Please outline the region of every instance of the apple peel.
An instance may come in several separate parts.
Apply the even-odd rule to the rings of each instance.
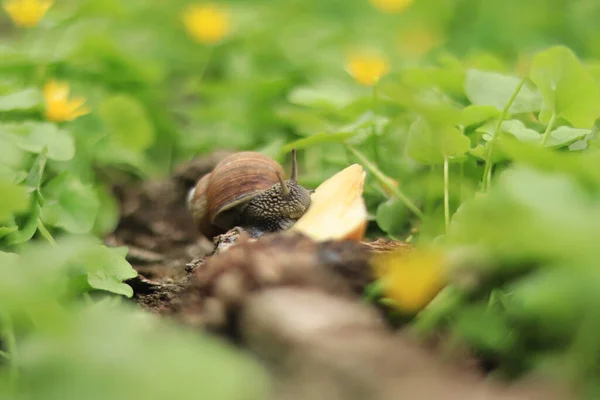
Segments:
[[[338,240],[362,240],[366,231],[368,215],[363,196],[363,192],[366,173],[361,165],[353,164],[333,176],[322,183],[311,196],[311,204],[306,214],[296,222],[290,230],[302,233],[317,241]]]

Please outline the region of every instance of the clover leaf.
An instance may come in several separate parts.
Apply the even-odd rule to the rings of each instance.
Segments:
[[[595,121],[600,115],[600,87],[579,60],[572,50],[562,46],[556,46],[537,54],[532,61],[530,77],[540,90],[544,99],[540,120],[544,123],[548,123],[553,115],[563,117],[577,128],[591,128]]]
[[[465,81],[465,93],[472,104],[482,106],[494,106],[497,110],[502,111],[521,81],[518,77],[505,75],[495,72],[480,71],[475,69],[468,69]],[[524,85],[508,110],[510,114],[515,114],[539,111],[541,107],[542,98],[539,91],[530,88]]]
[[[75,152],[75,147],[73,138],[67,131],[60,129],[54,124],[42,122],[33,122],[29,121],[24,123],[8,123],[0,125],[0,135],[10,140],[23,151],[38,154],[46,147],[48,148],[48,158],[52,160],[63,161],[71,160],[74,156]]]
[[[50,181],[44,188],[43,192],[46,199],[46,203],[42,210],[42,220],[46,223],[53,226],[60,227],[72,233],[87,233],[93,228],[99,208],[99,201],[92,185],[83,183],[69,172],[65,172]]]
[[[419,118],[410,126],[407,146],[409,155],[416,161],[426,164],[443,164],[445,156],[451,158],[462,156],[469,150],[470,141],[457,127],[432,123],[423,118]]]

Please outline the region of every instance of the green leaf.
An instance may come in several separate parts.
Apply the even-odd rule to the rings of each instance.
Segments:
[[[466,107],[462,110],[462,124],[466,127],[488,121],[493,118],[499,117],[501,113],[498,109],[492,106],[471,105]]]
[[[6,237],[5,242],[9,245],[19,244],[29,241],[35,234],[38,230],[39,222],[39,218],[41,214],[41,208],[44,203],[44,200],[40,190],[43,176],[47,159],[47,147],[37,156],[26,178],[25,183],[27,187],[27,192],[32,193],[30,213],[25,218],[20,229],[15,224],[15,229]]]
[[[382,83],[379,87],[382,94],[388,96],[402,106],[418,114],[432,123],[443,125],[459,125],[462,119],[461,110],[457,105],[447,94],[443,93],[438,90],[429,88],[415,92],[412,88],[387,81],[386,83]]]
[[[21,91],[0,96],[0,111],[30,110],[36,108],[41,105],[42,99],[38,90],[29,88]]]
[[[332,126],[325,119],[314,113],[314,110],[308,110],[300,108],[284,107],[277,110],[277,115],[279,118],[293,126],[294,130],[299,134],[303,136],[312,135],[321,132],[327,132],[331,130]]]
[[[547,124],[553,114],[564,118],[577,128],[591,128],[595,121],[600,115],[600,88],[572,51],[564,46],[556,46],[537,54],[532,61],[530,76],[531,80],[536,84],[542,93],[544,100],[540,121]]]
[[[522,142],[539,142],[541,139],[541,134],[534,130],[528,128],[519,120],[510,120],[506,121],[503,121],[500,128],[500,132],[510,134]],[[485,140],[488,141],[492,140],[498,121],[492,121],[484,125],[476,130],[485,134],[481,137]]]
[[[280,154],[286,154],[290,152],[293,148],[301,149],[325,143],[342,143],[356,134],[355,132],[340,132],[338,133],[323,133],[310,136],[306,138],[300,139],[293,142],[289,143],[282,147]]]
[[[424,164],[440,164],[444,162],[444,157],[456,158],[463,155],[469,150],[470,142],[468,138],[456,127],[443,125],[435,125],[430,123],[423,118],[419,118],[410,126],[407,146],[409,155],[415,160]]]
[[[4,222],[8,218],[16,212],[26,211],[28,204],[28,195],[25,187],[17,185],[13,183],[2,180],[0,180],[0,222]]]
[[[7,226],[0,226],[0,239],[1,239],[10,234],[18,231],[18,226],[14,225],[11,225]]]
[[[562,147],[567,146],[583,138],[592,131],[588,129],[579,129],[566,126],[561,126],[551,132],[545,146],[550,147]]]
[[[141,152],[128,149],[116,143],[107,140],[100,145],[95,155],[98,164],[113,167],[119,166],[118,167],[142,177],[149,177],[151,174],[152,166],[149,159]]]
[[[545,260],[578,260],[598,255],[596,239],[600,233],[600,207],[595,203],[591,203],[589,196],[582,185],[567,174],[561,173],[547,173],[520,165],[509,168],[502,172],[492,190],[484,195],[476,197],[461,205],[452,219],[451,228],[447,237],[448,243],[455,244],[481,246],[494,255],[510,263],[510,265],[503,264],[505,269],[502,274],[522,265],[530,265],[531,261],[539,263]],[[538,148],[549,153],[549,149],[541,148],[538,143]]]
[[[107,399],[163,399],[194,400],[200,398],[220,400],[258,400],[267,398],[270,391],[269,376],[263,366],[242,351],[212,336],[175,326],[157,316],[134,307],[116,304],[108,300],[89,306],[71,307],[69,314],[65,313],[58,326],[37,327],[20,341],[18,362],[19,382],[27,398],[51,400],[82,399],[94,400]],[[9,395],[2,397],[7,399],[16,397]]]
[[[0,165],[5,166],[16,168],[20,165],[23,159],[23,152],[14,142],[10,137],[4,136],[0,134]]]
[[[526,327],[528,332],[534,336],[537,341],[554,340],[562,340],[573,334],[572,326],[577,326],[583,318],[586,306],[589,302],[588,293],[584,289],[589,278],[578,266],[576,270],[561,268],[540,269],[537,273],[525,277],[510,285],[511,297],[507,313],[513,322]]]
[[[469,150],[469,154],[473,155],[479,159],[484,161],[488,158],[490,142],[488,141],[483,144],[479,144],[475,147]],[[492,153],[491,162],[496,163],[501,162],[506,160],[506,155],[502,152],[495,148]]]
[[[543,171],[556,172],[570,176],[572,179],[593,187],[600,189],[600,176],[594,168],[590,168],[590,165],[600,165],[600,149],[590,149],[580,152],[557,152],[552,150],[548,147],[539,146],[539,143],[527,143],[519,142],[514,139],[499,141],[498,146],[502,152],[506,154],[512,159],[522,164],[529,165],[538,170]],[[507,136],[506,139],[512,139]]]
[[[34,194],[32,201],[32,205],[29,211],[29,214],[25,216],[24,222],[18,226],[16,230],[10,233],[5,237],[4,242],[8,245],[15,245],[24,243],[30,240],[34,236],[38,229],[38,222],[41,212],[41,208],[37,194]]]
[[[124,147],[131,150],[138,151],[142,151],[148,148],[154,141],[155,134],[153,125],[150,122],[146,111],[141,103],[134,98],[127,95],[122,94],[111,97],[100,105],[98,112],[111,134],[111,138]]]
[[[494,72],[481,71],[474,69],[468,69],[465,81],[465,92],[468,98],[474,105],[487,106],[492,106],[498,110],[502,111],[522,80],[516,77],[509,76]],[[539,92],[524,85],[508,110],[510,114],[515,114],[539,111],[541,107],[542,98]]]
[[[98,244],[98,240],[91,237],[72,237],[59,241],[56,245],[45,242],[32,242],[27,244],[24,251],[20,253],[16,265],[4,265],[0,262],[0,302],[3,310],[32,311],[37,308],[42,312],[46,311],[47,305],[66,294],[64,285],[67,275],[71,269],[70,264],[75,257],[79,256],[81,252]]]
[[[397,199],[390,199],[378,205],[376,213],[376,220],[378,225],[382,230],[390,235],[400,235],[406,233],[406,224],[409,210],[403,202]]]
[[[507,160],[507,156],[501,149],[501,145],[507,137],[512,137],[524,143],[539,143],[541,139],[541,134],[534,130],[528,128],[519,120],[509,120],[503,122],[500,127],[499,136],[496,141],[498,145],[494,150],[492,154],[492,162],[497,163]],[[497,120],[493,120],[477,128],[477,132],[483,133],[482,138],[486,143],[480,144],[468,152],[478,158],[483,160],[487,159],[489,152],[489,148],[497,126]]]
[[[107,188],[106,188],[100,186],[96,188],[96,194],[100,205],[94,227],[94,233],[98,236],[103,236],[114,231],[118,224],[120,219],[120,213],[119,204],[117,200]]]
[[[98,290],[102,290],[125,296],[129,298],[133,296],[133,289],[123,281],[136,277],[137,273],[125,259],[128,251],[127,247],[110,248],[100,245],[85,252],[79,262],[86,269],[88,282],[91,287]]]
[[[44,147],[48,147],[48,158],[53,160],[62,161],[67,161],[73,158],[75,152],[75,148],[73,139],[67,131],[57,128],[54,124],[48,123],[25,122],[21,124],[4,124],[0,125],[0,135],[10,139],[16,145],[24,151],[38,154],[43,151]]]
[[[33,189],[37,190],[41,197],[40,190],[47,159],[47,155],[48,151],[47,147],[43,147],[45,148],[39,153],[30,170],[26,180],[26,185]]]
[[[382,116],[377,115],[371,111],[367,111],[359,116],[356,120],[349,124],[343,126],[336,130],[343,132],[356,132],[360,133],[361,131],[368,130],[369,133],[380,136],[384,134],[385,128],[390,124],[390,119]]]
[[[14,47],[10,47],[6,44],[2,44],[0,47],[0,67],[10,67],[17,66],[21,67],[24,65],[28,65],[31,61],[24,53],[22,50],[16,50]]]
[[[256,151],[268,156],[272,158],[277,158],[281,154],[281,150],[285,144],[285,140],[281,137],[277,137],[277,138],[260,148],[256,149]]]
[[[354,91],[345,86],[337,84],[333,82],[325,82],[309,86],[298,87],[292,90],[288,97],[288,101],[293,104],[299,105],[312,108],[331,109],[338,109],[347,106],[354,100],[355,96]]]
[[[53,226],[60,227],[71,233],[87,233],[93,228],[100,205],[93,186],[84,184],[78,179],[66,171],[49,182],[44,188],[45,204],[42,210],[42,220],[47,224]]]
[[[465,339],[479,350],[487,353],[498,354],[504,354],[511,350],[516,344],[516,337],[504,315],[499,311],[488,308],[482,305],[467,306],[459,312],[456,318],[453,322],[453,327],[456,334]]]
[[[459,96],[463,95],[463,89],[464,85],[465,73],[460,65],[450,65],[443,68],[434,67],[424,68],[406,68],[403,72],[403,81],[413,86],[418,86],[422,87],[431,86],[435,86],[440,88],[446,92]]]

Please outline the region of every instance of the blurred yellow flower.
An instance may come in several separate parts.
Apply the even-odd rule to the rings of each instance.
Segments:
[[[46,118],[50,121],[56,122],[69,121],[86,114],[90,113],[91,111],[88,107],[84,106],[85,99],[78,97],[69,100],[69,85],[53,80],[46,83],[43,90],[46,107]]]
[[[38,25],[41,20],[45,15],[54,2],[53,0],[5,0],[3,7],[7,13],[16,25],[26,27],[32,27]]]
[[[399,13],[404,11],[411,6],[414,0],[369,0],[372,5],[380,11],[386,13]]]
[[[363,85],[369,86],[376,85],[382,77],[389,72],[389,62],[383,57],[376,54],[357,54],[350,56],[347,62],[347,70],[352,77],[358,82]]]
[[[444,254],[433,250],[415,249],[408,253],[404,251],[396,251],[375,255],[372,260],[372,267],[383,285],[385,297],[391,300],[403,311],[413,313],[418,312],[430,302],[444,286],[446,282],[446,268]]]
[[[229,13],[223,9],[211,4],[190,5],[185,11],[183,15],[183,22],[188,34],[201,43],[210,44],[216,43],[223,39],[230,31],[230,22]]]

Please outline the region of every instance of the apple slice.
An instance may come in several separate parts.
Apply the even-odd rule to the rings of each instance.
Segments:
[[[317,241],[336,240],[353,240],[360,241],[364,237],[367,225],[367,211],[363,197],[363,191],[366,174],[361,165],[353,164],[333,176],[322,183],[311,196],[312,201],[309,209],[305,215],[298,220],[290,230],[301,232]]]

